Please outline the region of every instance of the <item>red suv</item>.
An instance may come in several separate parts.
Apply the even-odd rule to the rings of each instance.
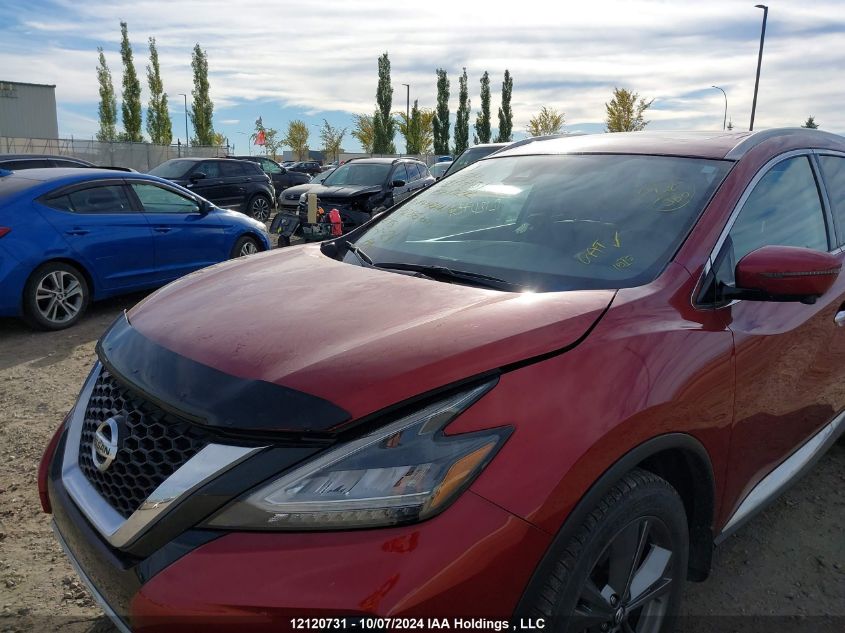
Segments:
[[[116,320],[97,345],[98,361],[44,455],[38,481],[45,511],[53,513],[56,536],[103,608],[125,630],[261,629],[418,628],[430,617],[453,618],[487,629],[518,615],[531,625],[570,631],[665,631],[679,604],[684,579],[706,579],[713,549],[802,473],[842,433],[845,404],[845,277],[839,274],[845,240],[845,139],[815,130],[776,130],[749,134],[608,134],[519,143],[448,177],[341,238],[220,264],[168,285]]]

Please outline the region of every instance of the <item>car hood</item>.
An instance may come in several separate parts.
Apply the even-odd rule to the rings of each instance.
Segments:
[[[289,187],[281,192],[285,196],[292,195],[296,195],[297,197],[303,193],[309,192],[316,188],[322,186],[315,183],[314,184],[304,183]]]
[[[574,345],[604,313],[615,293],[611,289],[545,293],[509,293],[442,282],[339,262],[322,254],[319,245],[305,245],[257,255],[211,267],[185,277],[149,296],[126,315],[131,326],[140,336],[177,355],[237,378],[271,384],[330,403],[346,413],[345,423],[451,383]],[[277,430],[295,430],[285,414],[280,410]]]
[[[309,193],[316,193],[319,198],[335,199],[350,198],[361,195],[377,193],[383,189],[380,185],[371,186],[357,185],[333,186],[317,185],[315,188],[310,190]]]

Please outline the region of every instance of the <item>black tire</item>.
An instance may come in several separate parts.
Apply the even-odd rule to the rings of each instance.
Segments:
[[[230,254],[230,259],[246,256],[260,252],[261,252],[262,248],[259,242],[251,236],[246,235],[240,237],[236,242]]]
[[[666,633],[673,630],[673,621],[678,612],[688,563],[689,539],[686,514],[681,497],[667,481],[647,471],[635,469],[622,478],[605,496],[576,532],[549,574],[538,586],[539,591],[525,597],[529,617],[545,619],[547,629],[569,633],[585,631],[604,632]],[[653,592],[657,594],[651,600],[644,599]]]
[[[34,328],[52,331],[64,329],[72,326],[80,320],[86,311],[90,300],[90,290],[86,279],[80,270],[73,266],[62,262],[47,262],[38,267],[31,275],[25,286],[23,296],[24,319]]]
[[[247,211],[250,216],[258,221],[265,222],[269,219],[272,213],[272,201],[269,196],[259,193],[251,197],[247,206]]]
[[[280,248],[290,246],[290,239],[289,237],[284,235],[280,235],[277,242],[277,246]]]

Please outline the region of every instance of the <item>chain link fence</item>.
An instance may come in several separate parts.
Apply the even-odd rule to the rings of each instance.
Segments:
[[[225,157],[229,152],[227,146],[187,146],[179,144],[169,145],[155,145],[150,143],[114,142],[103,142],[90,139],[45,139],[4,137],[0,136],[0,153],[13,154],[42,154],[70,156],[91,162],[97,165],[127,167],[143,173],[170,159],[182,157]]]

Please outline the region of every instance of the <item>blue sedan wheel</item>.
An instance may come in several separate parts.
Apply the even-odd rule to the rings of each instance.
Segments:
[[[23,299],[26,317],[36,327],[47,330],[60,330],[75,324],[82,316],[87,308],[90,297],[89,288],[84,276],[74,267],[61,262],[49,262],[42,265],[32,274],[26,286]]]

